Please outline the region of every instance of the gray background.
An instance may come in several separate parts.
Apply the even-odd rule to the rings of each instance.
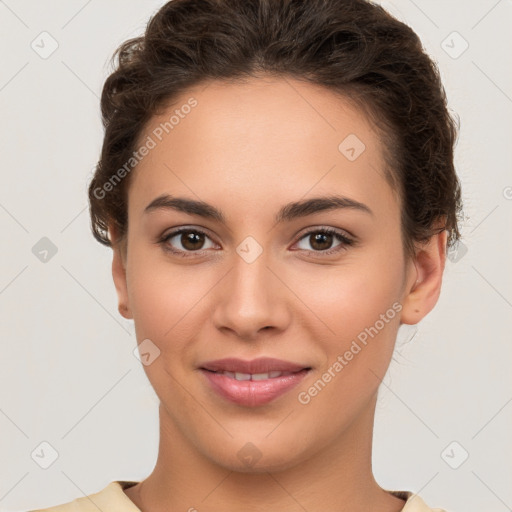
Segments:
[[[0,362],[0,510],[19,511],[62,503],[99,490],[116,479],[142,480],[154,467],[158,444],[157,399],[133,351],[136,347],[133,325],[117,313],[117,299],[111,276],[111,251],[97,243],[90,234],[86,190],[99,154],[102,138],[99,98],[112,52],[125,39],[141,34],[149,17],[165,1],[107,0],[0,1],[0,35],[2,63],[0,72],[1,152],[0,226],[2,235],[0,282],[1,357]],[[512,117],[512,4],[511,0],[455,1],[398,0],[381,4],[414,28],[440,67],[451,109],[460,116],[461,126],[455,161],[463,186],[466,219],[463,226],[463,245],[448,260],[440,303],[419,325],[402,327],[394,360],[382,385],[377,410],[374,445],[374,470],[378,482],[385,488],[417,491],[428,504],[457,512],[504,511],[512,508],[512,441],[509,433],[512,419],[511,332],[512,292],[510,223],[512,215],[511,131]],[[40,443],[48,442],[59,455],[50,467],[52,448]],[[54,44],[59,44],[53,54],[40,56]]]

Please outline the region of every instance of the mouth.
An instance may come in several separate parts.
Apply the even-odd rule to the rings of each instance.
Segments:
[[[284,376],[292,375],[311,370],[311,367],[307,367],[300,370],[294,372],[280,371],[273,371],[261,373],[253,373],[233,372],[225,370],[223,371],[217,371],[209,370],[205,368],[199,368],[202,370],[220,375],[223,375],[229,378],[239,381],[259,381],[263,380],[274,379]]]
[[[223,399],[241,406],[254,407],[266,404],[274,400],[288,392],[296,386],[312,371],[313,367],[270,358],[261,358],[250,361],[230,358],[205,363],[199,367],[200,372],[205,378],[205,384],[219,396]]]
[[[295,373],[304,369],[312,369],[309,365],[268,357],[261,357],[251,360],[245,360],[237,358],[226,358],[205,362],[200,365],[200,369],[216,372],[227,372],[242,376],[239,380],[248,380],[247,375],[255,375],[257,380],[259,375],[270,375],[267,378],[273,378],[271,375],[276,376],[275,372],[280,372],[284,374],[288,374]]]

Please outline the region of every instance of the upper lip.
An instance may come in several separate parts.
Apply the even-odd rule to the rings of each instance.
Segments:
[[[236,358],[227,358],[205,362],[201,364],[200,368],[212,371],[226,371],[238,373],[256,374],[261,373],[267,373],[271,371],[292,372],[296,372],[305,369],[310,369],[309,366],[269,357],[261,357],[249,361]]]

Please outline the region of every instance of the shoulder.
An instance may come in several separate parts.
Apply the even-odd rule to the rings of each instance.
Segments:
[[[80,497],[70,502],[59,504],[48,508],[31,510],[27,512],[98,512],[98,510],[107,510],[112,507],[118,512],[141,512],[123,491],[124,488],[137,482],[131,481],[112,481],[103,489],[95,493]]]

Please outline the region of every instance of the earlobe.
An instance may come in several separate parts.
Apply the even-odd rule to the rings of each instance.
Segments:
[[[114,227],[109,226],[110,240],[111,238],[113,252],[112,269],[112,274],[118,298],[118,311],[125,319],[134,319],[129,305],[129,299],[127,287],[126,268],[126,251],[124,242],[120,240]]]
[[[411,273],[411,277],[409,280],[402,303],[403,307],[401,314],[401,323],[413,325],[416,324],[432,310],[437,302],[441,291],[442,280],[446,259],[446,253],[447,231],[445,229],[440,233],[432,236],[427,242],[418,247],[413,263],[416,271]]]

